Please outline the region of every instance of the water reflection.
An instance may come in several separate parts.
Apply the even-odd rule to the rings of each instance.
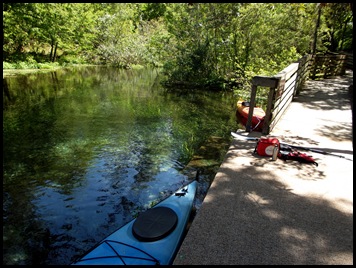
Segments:
[[[160,87],[158,71],[154,69],[134,70],[121,70],[105,67],[87,67],[58,70],[54,72],[6,77],[3,83],[6,87],[3,91],[3,166],[4,170],[3,229],[3,264],[68,264],[96,243],[142,211],[172,192],[188,180],[187,176],[181,172],[196,150],[212,135],[228,138],[231,130],[235,130],[234,99],[228,94],[202,92],[170,93]],[[200,190],[201,193],[208,187],[205,182]]]

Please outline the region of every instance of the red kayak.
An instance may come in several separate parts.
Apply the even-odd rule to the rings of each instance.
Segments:
[[[262,131],[265,115],[265,113],[261,107],[254,107],[253,112],[252,123],[251,130],[258,131]],[[250,106],[249,102],[242,101],[238,101],[237,104],[236,116],[239,122],[245,126],[246,126],[247,121],[249,112],[249,108]]]

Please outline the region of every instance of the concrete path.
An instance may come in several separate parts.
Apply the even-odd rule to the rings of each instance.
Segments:
[[[329,155],[307,152],[318,162],[318,166],[283,160],[273,161],[269,158],[259,157],[252,153],[257,142],[251,141],[233,140],[226,155],[175,259],[174,265],[331,265],[353,265],[353,170],[352,115],[348,92],[349,87],[352,83],[353,73],[348,72],[345,76],[316,81],[307,81],[299,96],[295,98],[279,123],[269,136],[277,136],[281,142],[317,149],[350,158],[350,160]],[[248,136],[260,137],[260,133],[251,132]],[[242,129],[243,135],[247,135]]]

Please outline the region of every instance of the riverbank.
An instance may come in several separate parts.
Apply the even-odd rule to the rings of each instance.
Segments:
[[[59,69],[69,68],[76,67],[83,67],[92,66],[96,66],[98,65],[80,64],[69,64],[71,65],[61,66],[55,66],[57,65],[50,66],[47,68],[38,68],[18,69],[3,69],[3,77],[17,75],[24,75],[34,73],[44,73],[58,70]]]

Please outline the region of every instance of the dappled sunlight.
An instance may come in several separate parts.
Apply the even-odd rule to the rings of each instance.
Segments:
[[[314,248],[318,248],[323,251],[323,249],[328,249],[327,241],[321,237],[311,237],[308,233],[303,230],[291,227],[286,226],[281,229],[279,233],[283,240],[288,241],[289,246],[287,249],[290,255],[295,259],[295,264],[299,264],[308,262],[308,255],[310,255],[310,251],[314,252]]]
[[[299,242],[297,243],[304,242],[308,242],[309,238],[307,233],[305,231],[294,228],[288,227],[289,226],[285,226],[283,227],[282,227],[279,233],[280,236],[285,239],[293,242],[294,241]]]
[[[343,213],[348,214],[352,216],[353,214],[353,200],[352,198],[350,199],[338,198],[334,200],[332,200],[331,206],[336,209]]]
[[[263,215],[271,219],[276,220],[280,220],[284,217],[277,211],[272,209],[263,209],[261,212]]]
[[[259,206],[264,205],[268,205],[272,201],[264,199],[262,196],[260,196],[254,192],[249,192],[251,193],[247,193],[246,196],[247,199],[253,202],[257,205]]]
[[[348,92],[348,88],[353,82],[353,72],[346,72],[346,76],[330,78],[317,81],[315,80],[307,80],[300,93],[300,95],[296,96],[293,102],[303,102],[303,106],[306,108],[316,110],[331,110],[335,109],[340,110],[350,110],[350,105]]]
[[[338,265],[340,264],[340,260],[346,260],[353,259],[353,252],[335,252],[335,253],[331,255],[327,253],[321,256],[321,260],[322,258],[326,264],[331,265]]]
[[[326,137],[332,140],[337,142],[344,141],[351,141],[352,139],[352,126],[350,123],[346,123],[338,122],[340,123],[331,125],[329,124],[322,127],[316,130],[316,131],[318,135]],[[339,119],[343,118],[341,115]],[[350,115],[351,117],[351,112]]]
[[[290,136],[290,142],[302,141],[308,145],[322,146],[326,148],[334,148],[338,149],[339,144],[336,143],[347,141],[352,141],[352,116],[349,89],[353,82],[353,71],[347,71],[345,76],[325,79],[317,81],[307,80],[299,95],[295,96],[289,106],[287,111],[280,120],[272,131],[272,134]]]
[[[352,190],[352,177],[347,176],[341,179],[330,175],[330,170],[346,169],[352,166],[352,162],[340,158],[338,163],[332,156],[318,156],[319,166],[298,163],[297,161],[272,161],[267,157],[260,157],[253,154],[255,142],[246,142],[234,140],[231,145],[226,157],[217,174],[184,242],[188,247],[182,246],[179,256],[190,256],[186,251],[198,243],[200,247],[195,247],[195,254],[205,257],[209,264],[254,264],[258,265],[279,264],[329,264],[352,263],[353,226],[352,197],[347,193],[343,199],[343,192],[335,189],[336,180],[341,191],[350,185]],[[205,235],[203,239],[198,234],[204,230],[209,230],[209,235]],[[213,259],[206,256],[206,252],[214,252]],[[325,258],[325,254],[336,258]]]

